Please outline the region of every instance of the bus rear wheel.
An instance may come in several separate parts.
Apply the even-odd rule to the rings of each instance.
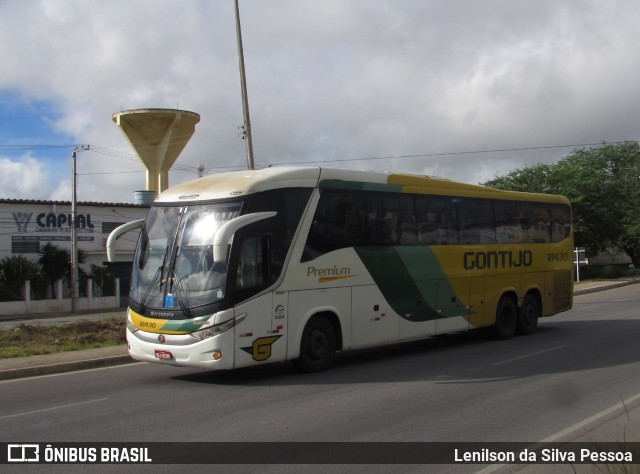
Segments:
[[[526,335],[535,332],[540,314],[539,304],[536,298],[531,294],[527,294],[524,299],[523,303],[518,313],[517,324],[517,330],[518,334]]]
[[[510,338],[514,335],[517,325],[518,313],[516,305],[512,299],[507,296],[503,296],[499,302],[496,313],[496,318],[494,326],[494,333],[497,339],[506,339]]]
[[[294,365],[298,370],[309,373],[322,371],[328,369],[333,359],[336,349],[336,337],[335,332],[330,322],[325,317],[314,317],[306,325],[302,335],[299,358],[293,361]]]

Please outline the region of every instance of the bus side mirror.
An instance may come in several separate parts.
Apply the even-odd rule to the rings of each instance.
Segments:
[[[135,229],[140,228],[144,225],[145,219],[140,219],[138,220],[132,221],[124,224],[114,229],[109,235],[106,246],[107,257],[109,262],[113,262],[116,254],[115,249],[116,240],[121,236],[126,233],[130,231]]]
[[[244,215],[242,215],[231,220],[222,225],[217,231],[214,236],[213,249],[214,262],[226,262],[227,258],[229,242],[235,233],[240,229],[248,225],[258,221],[273,217],[278,213],[274,211],[269,212],[261,212]]]

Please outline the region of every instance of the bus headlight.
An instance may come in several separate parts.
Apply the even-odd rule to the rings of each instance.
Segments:
[[[225,332],[234,327],[245,319],[246,313],[237,317],[216,325],[209,327],[190,333],[190,336],[200,340],[204,340],[216,336]]]
[[[129,332],[134,333],[140,330],[140,329],[133,324],[131,317],[131,310],[128,306],[126,316],[126,327]]]
[[[140,330],[140,329],[133,324],[128,318],[126,326],[129,331],[129,332],[134,333]]]

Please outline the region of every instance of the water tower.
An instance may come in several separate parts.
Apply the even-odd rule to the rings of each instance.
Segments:
[[[146,190],[155,192],[156,196],[168,188],[168,172],[188,142],[195,131],[195,126],[200,120],[199,114],[188,111],[172,109],[137,109],[115,113],[112,118],[121,130],[146,167]]]

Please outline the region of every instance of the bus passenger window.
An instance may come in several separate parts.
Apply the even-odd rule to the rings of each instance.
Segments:
[[[253,237],[245,239],[242,243],[237,269],[236,289],[240,290],[250,288],[259,287],[268,282],[268,260],[264,255],[268,246],[264,244],[268,239],[265,237]]]
[[[385,193],[371,193],[367,196],[368,226],[369,233],[367,241],[369,245],[393,245],[397,243],[399,239],[401,219],[400,218],[400,204],[397,196],[390,196]]]
[[[420,195],[416,197],[416,214],[418,233],[418,241],[420,244],[433,245],[438,245],[457,244],[459,239],[458,220],[456,209],[456,205],[451,197],[443,196]]]
[[[515,201],[496,201],[495,205],[496,227],[496,235],[498,243],[526,243],[529,241],[528,232],[528,227],[527,208],[526,203]]]
[[[302,261],[308,261],[323,254],[342,248],[366,244],[367,219],[364,199],[362,193],[337,190],[326,190],[323,194],[317,207],[302,257]]]
[[[530,241],[536,243],[546,243],[551,241],[551,232],[549,218],[549,206],[544,203],[528,203],[528,229]]]
[[[460,207],[460,243],[465,244],[489,244],[496,243],[496,236],[494,222],[494,217],[493,202],[488,199],[461,198]]]
[[[570,209],[568,206],[559,204],[553,204],[551,208],[551,236],[552,242],[558,242],[570,236],[571,221],[570,218]]]

